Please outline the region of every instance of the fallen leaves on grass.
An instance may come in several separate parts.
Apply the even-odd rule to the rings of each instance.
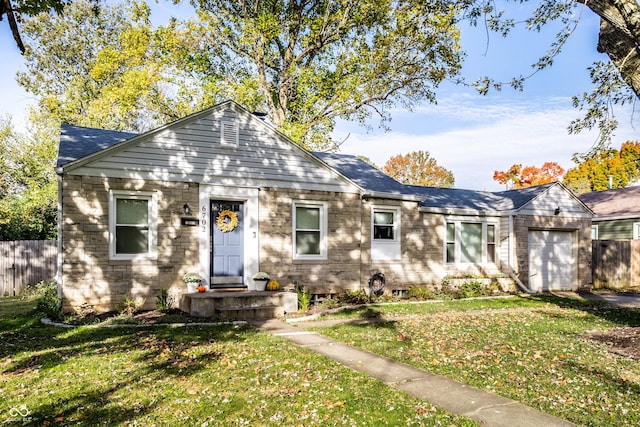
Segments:
[[[610,329],[615,324],[599,314],[549,305],[549,307],[511,310],[482,310],[416,315],[395,318],[385,324],[376,324],[366,328],[350,325],[320,329],[322,333],[367,349],[486,390],[512,398],[583,425],[609,425],[611,419],[616,419],[616,425],[639,425],[640,397],[637,392],[640,387],[640,369],[630,361],[613,357],[603,347],[594,345],[583,337],[584,331],[590,329]]]

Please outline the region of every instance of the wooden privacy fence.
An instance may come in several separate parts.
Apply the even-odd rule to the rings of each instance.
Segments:
[[[597,240],[592,242],[592,268],[593,288],[598,289],[603,288],[619,290],[640,290],[640,240],[628,240],[624,241],[604,240]]]
[[[28,240],[26,241],[0,241],[0,296],[7,296],[19,295],[23,293],[27,286],[46,280],[54,279],[56,274],[57,240]]]

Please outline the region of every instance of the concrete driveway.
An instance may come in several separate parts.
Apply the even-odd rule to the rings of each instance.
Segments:
[[[586,299],[597,301],[604,301],[613,307],[626,308],[640,308],[640,294],[623,292],[607,291],[597,292],[593,293],[589,292],[580,292],[576,294],[579,297]]]

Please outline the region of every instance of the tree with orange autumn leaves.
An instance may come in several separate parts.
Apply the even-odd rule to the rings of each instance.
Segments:
[[[538,185],[559,181],[564,173],[564,169],[556,162],[545,162],[540,168],[533,166],[526,166],[523,168],[521,164],[514,164],[506,171],[494,171],[493,179],[501,184],[506,185],[507,189],[515,189]]]
[[[429,151],[415,151],[405,155],[400,154],[390,158],[382,168],[383,172],[400,182],[404,184],[426,186],[449,188],[454,186],[455,180],[453,173],[445,168],[437,164],[436,160],[431,157]]]

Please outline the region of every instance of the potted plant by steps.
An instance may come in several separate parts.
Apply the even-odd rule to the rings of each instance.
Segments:
[[[270,280],[270,275],[264,272],[259,272],[253,276],[253,279],[255,283],[256,290],[259,291],[264,291],[266,287],[267,282]]]
[[[183,280],[187,287],[187,291],[190,293],[198,292],[198,287],[201,285],[203,278],[197,273],[190,272],[183,275]]]
[[[269,291],[276,291],[280,290],[280,283],[276,280],[272,279],[268,281],[266,285],[266,290]]]

